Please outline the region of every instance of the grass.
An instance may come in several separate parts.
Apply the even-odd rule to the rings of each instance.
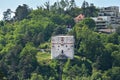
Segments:
[[[42,52],[38,52],[36,56],[38,63],[42,64],[40,63],[45,64],[49,64],[49,63],[51,60],[51,54],[50,53]]]

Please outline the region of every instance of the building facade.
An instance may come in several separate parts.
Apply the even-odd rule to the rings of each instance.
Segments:
[[[64,36],[61,35],[57,36],[52,36],[51,41],[51,59],[68,59],[66,58],[73,59],[74,57],[74,36]]]
[[[92,17],[92,18],[96,23],[96,27],[99,29],[104,29],[110,27],[112,27],[114,29],[120,25],[120,18],[119,7],[117,6],[111,6],[109,7],[103,7],[99,9],[98,17]]]
[[[109,16],[111,20],[110,19],[111,24],[114,24],[118,21],[116,19],[119,15],[119,7],[117,6],[112,6],[108,7],[103,7],[99,9],[100,11],[98,14],[98,16]]]
[[[107,28],[110,24],[110,17],[108,16],[100,16],[96,17],[90,17],[95,21],[97,29],[103,29]]]

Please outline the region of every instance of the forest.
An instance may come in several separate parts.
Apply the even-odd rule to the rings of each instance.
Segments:
[[[120,28],[117,29],[116,32],[109,34],[101,33],[97,32],[97,28],[96,28],[95,23],[90,17],[96,17],[99,10],[94,4],[89,3],[85,1],[83,3],[80,8],[77,6],[74,0],[62,0],[58,2],[56,2],[52,5],[51,6],[49,2],[47,2],[43,4],[45,6],[37,6],[37,9],[34,10],[30,8],[27,4],[19,5],[14,12],[10,9],[7,9],[3,14],[3,20],[0,21],[0,80],[59,80],[59,60],[51,60],[51,51],[50,53],[51,45],[51,36],[56,35],[64,34],[65,35],[73,35],[75,38],[75,52],[74,59],[72,60],[68,59],[63,61],[63,65],[62,80],[120,80]],[[84,14],[85,15],[85,19],[77,23],[75,23],[74,18],[80,14]],[[13,12],[15,15],[14,17],[10,17]],[[68,28],[69,27],[72,29],[68,30]]]

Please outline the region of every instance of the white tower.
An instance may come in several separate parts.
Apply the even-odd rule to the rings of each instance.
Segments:
[[[52,43],[51,50],[51,58],[54,59],[64,59],[68,58],[73,59],[74,55],[74,36],[53,36],[51,40],[51,45]]]

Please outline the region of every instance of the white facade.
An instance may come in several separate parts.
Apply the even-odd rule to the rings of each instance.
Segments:
[[[100,8],[99,17],[100,15],[103,16],[112,16],[115,17],[113,16],[117,17],[119,13],[119,7],[117,6],[111,6],[109,7],[104,7]]]
[[[118,17],[119,13],[119,7],[117,6],[111,6],[109,7],[104,7],[100,8],[100,13],[99,11],[98,16],[108,16],[112,19],[110,21],[111,23],[115,23],[116,21],[116,17]]]
[[[96,17],[90,17],[95,21],[96,25],[96,26],[98,29],[103,28],[107,28],[109,26],[110,22],[110,17],[108,16],[100,16]]]
[[[52,44],[51,49],[51,58],[54,59],[64,59],[68,58],[73,59],[74,57],[74,36],[53,36],[51,39],[51,46]]]

